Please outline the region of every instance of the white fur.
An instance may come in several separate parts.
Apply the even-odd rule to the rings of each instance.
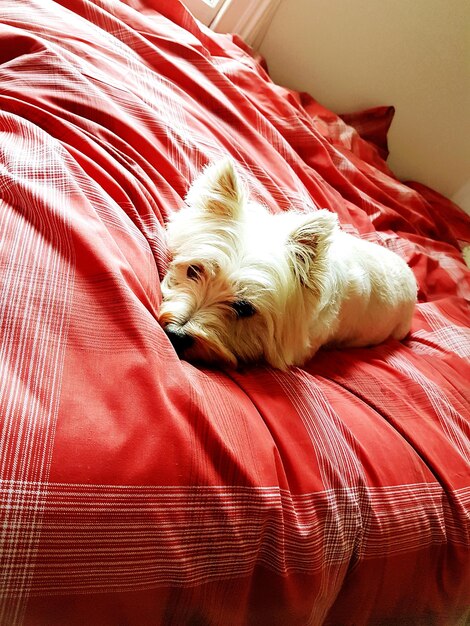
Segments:
[[[162,285],[163,301],[160,312],[160,322],[170,335],[170,330],[194,341],[193,346],[178,350],[186,359],[224,363],[236,367],[239,362],[264,361],[279,369],[304,364],[322,345],[365,346],[377,344],[391,337],[401,341],[409,331],[416,298],[416,283],[412,272],[403,259],[385,248],[349,235],[340,229],[336,215],[326,210],[318,210],[310,213],[284,212],[273,215],[260,205],[251,201],[230,160],[207,167],[191,186],[186,199],[186,206],[174,215],[167,229],[171,263]],[[252,304],[256,312],[249,317],[237,317],[233,303],[241,301]]]

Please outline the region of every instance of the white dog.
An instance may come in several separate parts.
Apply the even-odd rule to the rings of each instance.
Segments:
[[[323,345],[350,347],[375,345],[391,337],[400,341],[408,334],[416,300],[416,283],[413,273],[402,258],[382,246],[364,241],[340,230],[336,215],[327,210],[317,210],[309,213],[287,212],[272,214],[265,208],[249,200],[246,190],[230,160],[206,168],[190,187],[184,207],[171,218],[167,231],[171,261],[162,285],[163,300],[159,320],[178,354],[186,359],[225,364],[236,367],[239,362],[264,361],[279,369],[305,363]]]

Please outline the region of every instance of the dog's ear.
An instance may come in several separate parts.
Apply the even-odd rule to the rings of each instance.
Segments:
[[[237,174],[232,161],[226,158],[221,161],[208,165],[192,184],[186,197],[186,203],[198,209],[207,211],[217,216],[237,219],[244,205],[246,194],[244,186]]]
[[[339,227],[337,216],[325,208],[303,216],[300,222],[290,234],[287,241],[288,252],[293,269],[301,284],[307,287],[312,288],[319,286],[324,268],[325,253],[329,245],[333,234]]]

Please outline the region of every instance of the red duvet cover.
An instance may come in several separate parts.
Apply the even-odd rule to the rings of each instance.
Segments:
[[[272,83],[263,64],[237,38],[213,34],[196,23],[179,3],[154,0],[4,0],[0,6],[0,445],[0,625],[5,626],[173,626],[464,625],[470,604],[469,523],[470,500],[469,431],[469,275],[460,251],[470,240],[470,221],[461,210],[425,186],[399,183],[383,161],[391,109],[381,108],[342,120],[305,94],[294,93]],[[337,213],[345,230],[395,250],[409,262],[419,283],[419,300],[410,337],[401,343],[390,341],[375,348],[320,352],[307,366],[283,373],[260,365],[237,371],[197,367],[178,359],[157,320],[166,263],[164,223],[180,207],[190,182],[204,164],[229,153],[245,172],[255,198],[274,211],[326,207]]]

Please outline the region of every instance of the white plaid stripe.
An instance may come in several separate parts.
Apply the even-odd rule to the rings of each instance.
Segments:
[[[302,421],[311,441],[312,449],[317,455],[322,483],[327,490],[328,502],[323,530],[324,534],[323,543],[320,547],[323,567],[320,573],[320,586],[309,619],[309,624],[320,624],[326,616],[327,605],[324,600],[339,591],[343,580],[338,571],[339,566],[344,560],[344,553],[338,552],[340,546],[351,556],[355,551],[355,542],[360,541],[361,527],[365,520],[369,518],[368,499],[362,499],[359,492],[353,493],[348,486],[366,484],[367,479],[359,460],[355,449],[354,440],[320,388],[311,377],[301,370],[281,375],[273,375],[295,408]]]
[[[318,574],[322,569],[325,585],[341,585],[346,565],[354,558],[376,558],[421,550],[430,545],[445,545],[448,541],[465,546],[469,536],[465,521],[470,501],[470,488],[447,494],[452,507],[438,484],[414,484],[392,487],[355,487],[298,495],[276,487],[150,487],[48,484],[2,481],[0,491],[10,495],[9,505],[13,510],[34,508],[38,497],[46,501],[39,548],[36,552],[33,574],[29,552],[21,544],[6,549],[13,557],[8,572],[1,572],[3,596],[13,598],[23,593],[23,571],[30,573],[30,595],[83,594],[108,590],[119,591],[156,588],[160,586],[189,587],[210,581],[249,576],[258,564],[282,576],[291,573]],[[322,558],[327,555],[330,566],[325,569]]]
[[[0,284],[0,410],[1,416],[0,453],[1,475],[16,486],[4,491],[2,499],[2,523],[0,533],[0,570],[4,589],[15,586],[18,592],[0,604],[0,623],[8,626],[21,623],[33,575],[44,510],[48,476],[53,445],[66,337],[69,317],[70,295],[74,275],[67,209],[66,178],[60,157],[52,150],[48,140],[31,125],[23,124],[21,140],[17,134],[11,141],[6,132],[18,122],[9,115],[1,115],[0,124],[5,131],[0,154],[1,167],[0,184],[6,202],[0,202],[0,214],[8,231],[2,231],[2,260],[5,265]],[[32,480],[41,487],[32,494],[27,486]],[[7,204],[14,188],[17,192],[15,206]]]
[[[450,351],[466,359],[470,359],[470,328],[459,325],[454,320],[450,320],[442,313],[437,304],[432,302],[428,303],[420,303],[419,306],[420,311],[431,328],[431,331],[419,330],[413,333],[412,340],[418,340],[414,349],[418,349],[426,350],[426,346],[420,346],[418,342],[421,339],[437,346],[444,352]]]
[[[321,389],[310,376],[298,368],[297,370],[283,374],[273,373],[273,376],[292,403],[303,424],[310,438],[313,450],[318,450],[319,463],[322,482],[326,489],[335,489],[365,483],[366,477],[364,470],[358,460],[353,439],[341,419],[335,411]]]
[[[463,458],[467,462],[467,466],[470,476],[470,443],[467,436],[466,427],[468,428],[468,424],[464,416],[457,411],[452,402],[441,388],[427,377],[409,360],[403,354],[389,352],[391,353],[385,354],[385,361],[391,365],[396,371],[401,372],[408,378],[416,382],[421,388],[426,395],[436,414],[443,431],[452,443],[456,450],[459,450]]]

